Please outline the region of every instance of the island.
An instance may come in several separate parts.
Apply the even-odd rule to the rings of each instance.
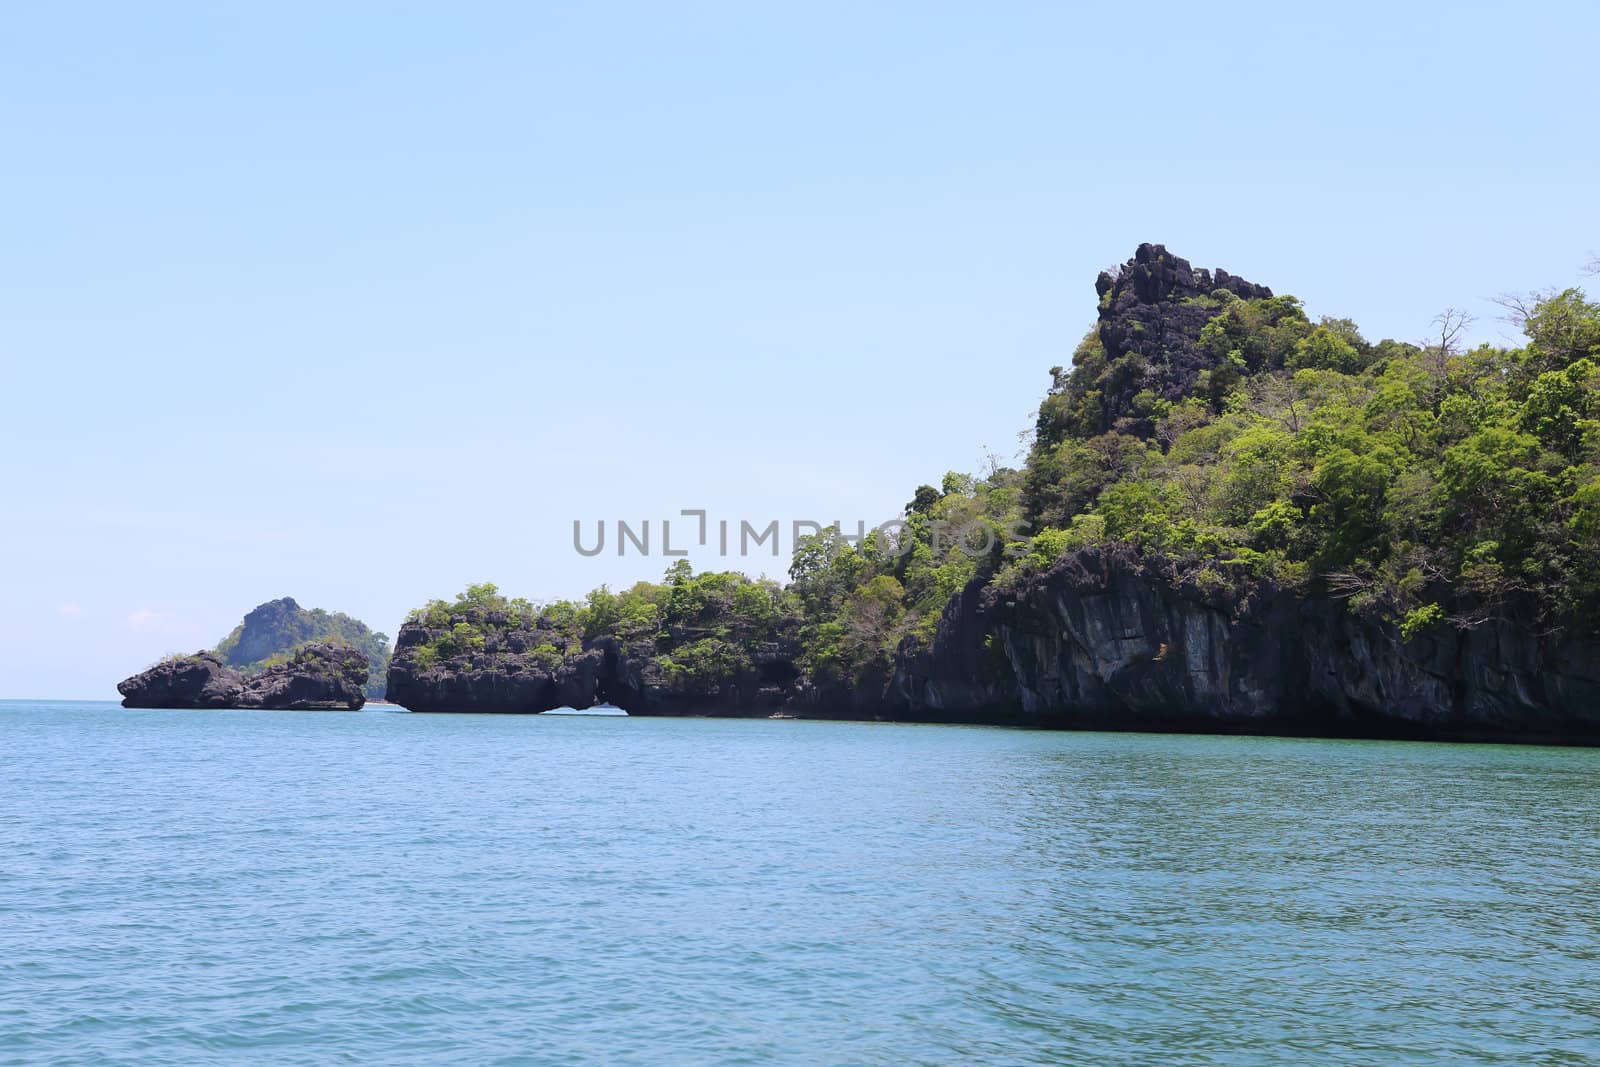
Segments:
[[[381,699],[390,654],[387,637],[346,614],[302,607],[292,598],[285,597],[258,605],[212,650],[168,657],[118,684],[125,708],[252,708],[298,710],[357,710],[370,698]]]
[[[794,716],[1085,728],[1600,743],[1600,308],[1576,288],[1506,301],[1526,339],[1519,347],[1462,348],[1462,316],[1443,313],[1429,342],[1368,341],[1348,318],[1309,318],[1299,300],[1145,244],[1128,261],[1096,278],[1097,320],[1041,400],[1026,461],[917,487],[897,522],[856,539],[830,529],[797,545],[786,585],[674,563],[662,582],[593,591],[584,601],[536,604],[483,584],[413,611],[400,630],[387,676],[387,699],[415,711],[531,713],[608,701],[635,715]]]

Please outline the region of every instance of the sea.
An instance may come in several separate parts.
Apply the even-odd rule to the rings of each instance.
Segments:
[[[1073,732],[785,720],[412,714],[381,706],[355,713],[125,710],[107,702],[0,701],[0,1063],[9,1064],[1385,1064],[1600,1064],[1600,749]]]

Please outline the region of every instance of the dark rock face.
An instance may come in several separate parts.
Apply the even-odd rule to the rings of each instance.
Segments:
[[[1199,374],[1217,361],[1197,346],[1201,331],[1219,310],[1214,295],[1224,291],[1242,299],[1264,299],[1273,296],[1270,288],[1248,282],[1223,270],[1193,269],[1188,261],[1170,254],[1163,245],[1140,244],[1133,258],[1113,273],[1101,272],[1095,284],[1099,298],[1098,335],[1109,363],[1131,354],[1143,357],[1148,364],[1137,387],[1150,387],[1163,399],[1176,402],[1192,392]],[[1127,397],[1107,397],[1112,419],[1128,416]]]
[[[305,612],[292,597],[283,597],[259,605],[246,614],[226,654],[227,663],[239,666],[263,660],[314,638],[316,633]]]
[[[265,662],[291,653],[301,645],[319,642],[343,643],[362,650],[368,656],[369,668],[366,695],[375,699],[381,697],[389,654],[388,639],[384,634],[372,632],[363,622],[342,613],[302,608],[292,597],[283,597],[259,605],[244,616],[242,622],[217,645],[216,653],[223,663],[249,674],[261,668]]]
[[[117,689],[124,697],[123,706],[130,708],[223,708],[235,706],[243,687],[243,676],[237,671],[224,665],[213,652],[200,652],[191,656],[173,657],[119,683]]]
[[[223,663],[214,652],[168,659],[118,684],[123,699],[124,708],[251,708],[297,710],[359,709],[364,703],[363,689],[368,673],[368,657],[359,650],[340,645],[313,643],[298,649],[290,660],[249,677]]]
[[[598,638],[544,666],[511,647],[550,642],[538,629],[512,633],[475,668],[416,670],[405,651],[430,639],[426,628],[412,622],[402,629],[388,684],[397,702],[416,711],[533,712],[610,700],[635,715],[763,716],[777,712],[811,718],[986,723],[1045,727],[1578,743],[1600,743],[1600,646],[1543,637],[1507,622],[1489,623],[1466,632],[1443,627],[1405,642],[1394,626],[1358,617],[1338,601],[1305,598],[1266,582],[1241,582],[1220,590],[1199,589],[1158,559],[1142,559],[1127,549],[1091,549],[1078,553],[1010,594],[975,580],[949,603],[930,647],[902,646],[892,675],[851,688],[812,685],[794,669],[797,648],[779,643],[759,653],[751,670],[704,682],[670,684],[652,643]]]
[[[413,711],[501,713],[536,713],[563,707],[585,708],[609,701],[637,715],[701,715],[756,716],[774,713],[796,699],[802,683],[795,662],[800,649],[793,641],[770,642],[753,648],[749,666],[712,679],[682,678],[669,671],[653,637],[623,638],[608,636],[576,642],[533,621],[511,626],[502,613],[488,612],[472,621],[486,636],[485,647],[460,661],[425,667],[419,663],[416,650],[441,635],[415,620],[402,625],[388,676],[388,699]]]
[[[365,701],[363,689],[367,681],[369,662],[365,652],[347,646],[325,643],[312,643],[297,648],[290,661],[270,668],[245,680],[237,706],[249,708],[304,710],[360,709]]]
[[[1600,648],[1570,640],[1542,638],[1508,622],[1487,623],[1469,632],[1443,627],[1405,642],[1394,626],[1355,616],[1336,600],[1303,598],[1262,581],[1207,592],[1171,574],[1160,560],[1142,560],[1128,550],[1086,550],[1010,595],[975,583],[947,610],[931,649],[903,659],[888,698],[913,718],[983,716],[1000,721],[1067,727],[1600,743]]]
[[[664,668],[654,642],[648,639],[625,644],[609,637],[594,641],[591,651],[601,652],[596,695],[636,714],[653,715],[715,714],[733,716],[766,715],[782,708],[799,693],[800,672],[794,663],[799,655],[798,643],[790,640],[765,643],[753,648],[750,666],[713,679],[673,679]]]
[[[387,679],[387,699],[414,711],[535,713],[563,706],[587,707],[597,702],[597,677],[603,656],[571,647],[565,635],[526,622],[512,623],[503,611],[483,611],[473,615],[472,624],[486,635],[485,647],[436,666],[425,662],[420,655],[423,647],[446,632],[409,620],[400,628]]]

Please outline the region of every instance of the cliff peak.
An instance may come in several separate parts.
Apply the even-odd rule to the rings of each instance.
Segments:
[[[1220,269],[1196,268],[1161,244],[1143,243],[1125,263],[1097,275],[1098,315],[1096,327],[1075,354],[1071,373],[1059,375],[1040,413],[1038,440],[1048,447],[1067,434],[1084,438],[1111,430],[1146,437],[1153,431],[1152,414],[1161,402],[1177,403],[1207,384],[1200,376],[1218,365],[1222,356],[1201,346],[1201,333],[1231,302],[1269,300],[1273,290]]]
[[[382,694],[389,653],[387,635],[372,631],[363,622],[342,613],[301,607],[293,597],[284,596],[258,605],[245,614],[241,623],[218,644],[216,651],[223,664],[251,674],[289,655],[300,646],[312,641],[336,641],[361,649],[373,666],[367,685],[367,695],[375,699]]]
[[[1096,279],[1096,293],[1102,299],[1101,320],[1105,322],[1107,310],[1120,309],[1124,311],[1132,304],[1156,304],[1212,296],[1219,290],[1225,290],[1243,299],[1264,299],[1273,296],[1270,288],[1249,282],[1222,269],[1193,268],[1188,260],[1170,253],[1164,244],[1139,244],[1133,257],[1112,271],[1102,271]]]

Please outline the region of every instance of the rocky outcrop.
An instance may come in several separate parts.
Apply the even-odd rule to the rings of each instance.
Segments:
[[[761,648],[738,670],[717,678],[685,679],[673,672],[651,639],[600,638],[571,644],[555,657],[533,650],[557,645],[560,637],[530,624],[497,633],[487,618],[490,643],[464,661],[421,669],[409,652],[438,636],[418,622],[403,626],[388,683],[395,701],[415,711],[530,713],[609,700],[636,715],[762,716],[777,713],[813,718],[985,723],[1044,727],[1577,743],[1600,743],[1600,645],[1541,636],[1505,620],[1462,631],[1444,625],[1406,641],[1392,624],[1355,615],[1339,600],[1306,598],[1270,582],[1247,579],[1205,588],[1159,559],[1144,559],[1127,548],[1086,549],[1010,591],[976,580],[951,600],[930,645],[903,644],[891,675],[848,688],[812,684],[796,669],[797,647],[780,642]]]
[[[236,706],[243,687],[243,677],[238,671],[224,665],[214,652],[202,651],[193,655],[170,657],[119,683],[117,689],[123,697],[123,706],[129,708],[224,708]]]
[[[794,638],[759,643],[750,647],[748,658],[721,674],[683,674],[669,669],[653,638],[626,642],[606,637],[590,643],[590,654],[600,652],[595,692],[598,698],[628,709],[630,713],[649,715],[685,715],[710,714],[734,716],[769,715],[795,701],[801,689],[801,674],[796,664],[801,649]]]
[[[1082,551],[1011,593],[974,583],[947,610],[932,646],[903,656],[886,701],[911,719],[968,718],[1062,727],[1600,743],[1600,647],[1571,639],[1545,638],[1508,621],[1491,621],[1469,631],[1442,626],[1406,641],[1392,624],[1355,615],[1339,600],[1300,597],[1269,582],[1246,581],[1211,590],[1187,581],[1161,560],[1143,560],[1126,548]]]
[[[283,597],[262,603],[245,614],[239,626],[218,645],[227,662],[238,667],[262,661],[317,637],[316,631],[308,613],[291,597]]]
[[[416,712],[452,711],[476,713],[535,713],[566,706],[585,708],[601,701],[599,677],[606,658],[604,650],[583,647],[562,634],[527,621],[509,619],[505,612],[491,611],[474,614],[471,624],[485,635],[485,645],[438,662],[429,661],[422,650],[434,647],[447,629],[432,628],[417,620],[402,624],[387,677],[387,699]]]
[[[292,597],[283,597],[259,605],[244,616],[240,624],[217,645],[216,654],[223,663],[251,675],[303,645],[315,642],[327,642],[348,645],[361,650],[367,655],[370,669],[364,692],[369,699],[382,697],[390,647],[386,635],[372,631],[361,621],[343,613],[303,608]]]
[[[368,659],[362,651],[339,644],[311,643],[296,649],[288,660],[249,676],[223,663],[216,653],[205,651],[187,656],[171,657],[120,683],[117,687],[126,708],[248,708],[298,710],[360,709],[364,702],[363,689],[368,673]]]
[[[1187,260],[1169,253],[1164,245],[1147,243],[1139,245],[1133,258],[1114,272],[1100,272],[1095,287],[1099,297],[1098,334],[1109,361],[1135,352],[1167,367],[1160,387],[1164,398],[1176,401],[1188,393],[1200,371],[1215,362],[1196,346],[1202,329],[1217,312],[1216,295],[1226,292],[1243,299],[1265,299],[1274,295],[1269,287],[1251,283],[1221,270],[1195,269]]]
[[[295,650],[288,662],[273,666],[245,679],[238,706],[248,708],[311,710],[360,709],[366,701],[363,690],[368,678],[369,662],[364,651],[344,645],[329,643],[309,643]]]
[[[1146,390],[1167,401],[1177,401],[1191,394],[1202,372],[1216,365],[1217,357],[1199,347],[1201,332],[1229,296],[1245,299],[1271,298],[1271,288],[1246,281],[1221,269],[1193,268],[1189,261],[1169,253],[1164,245],[1140,244],[1133,258],[1113,271],[1100,272],[1095,287],[1099,298],[1097,332],[1108,365],[1123,366],[1131,356],[1139,366],[1117,375],[1114,383],[1099,382],[1107,427],[1135,416],[1136,396]]]
[[[536,713],[562,707],[585,708],[608,701],[639,715],[764,716],[794,703],[800,691],[799,648],[794,640],[753,643],[746,657],[722,673],[698,674],[676,669],[654,635],[610,636],[581,640],[545,627],[541,620],[513,620],[503,612],[487,611],[471,615],[467,623],[485,636],[484,646],[443,662],[426,663],[418,650],[438,642],[444,631],[414,620],[402,625],[388,676],[388,699],[411,710],[492,713]],[[667,640],[680,645],[695,635],[669,632]]]
[[[1110,547],[1083,551],[1009,589],[980,576],[949,601],[931,642],[903,641],[888,674],[860,678],[851,686],[812,681],[802,673],[795,624],[760,639],[734,635],[735,654],[713,669],[687,670],[676,654],[697,636],[676,632],[582,639],[544,624],[489,611],[466,617],[468,633],[484,634],[480,647],[452,648],[447,626],[412,620],[402,628],[388,678],[389,699],[417,711],[531,712],[610,701],[637,715],[762,715],[780,712],[804,717],[993,723],[1062,727],[1600,743],[1600,642],[1541,634],[1507,619],[1462,630],[1444,624],[1406,640],[1395,626],[1327,597],[1307,597],[1267,581],[1203,570],[1187,576],[1168,561]],[[1041,408],[1038,441],[1109,431],[1150,440],[1154,425],[1152,396],[1175,402],[1196,392],[1214,397],[1231,359],[1199,341],[1207,324],[1238,300],[1269,300],[1272,290],[1219,270],[1196,269],[1161,245],[1143,244],[1126,264],[1098,276],[1098,328]]]

